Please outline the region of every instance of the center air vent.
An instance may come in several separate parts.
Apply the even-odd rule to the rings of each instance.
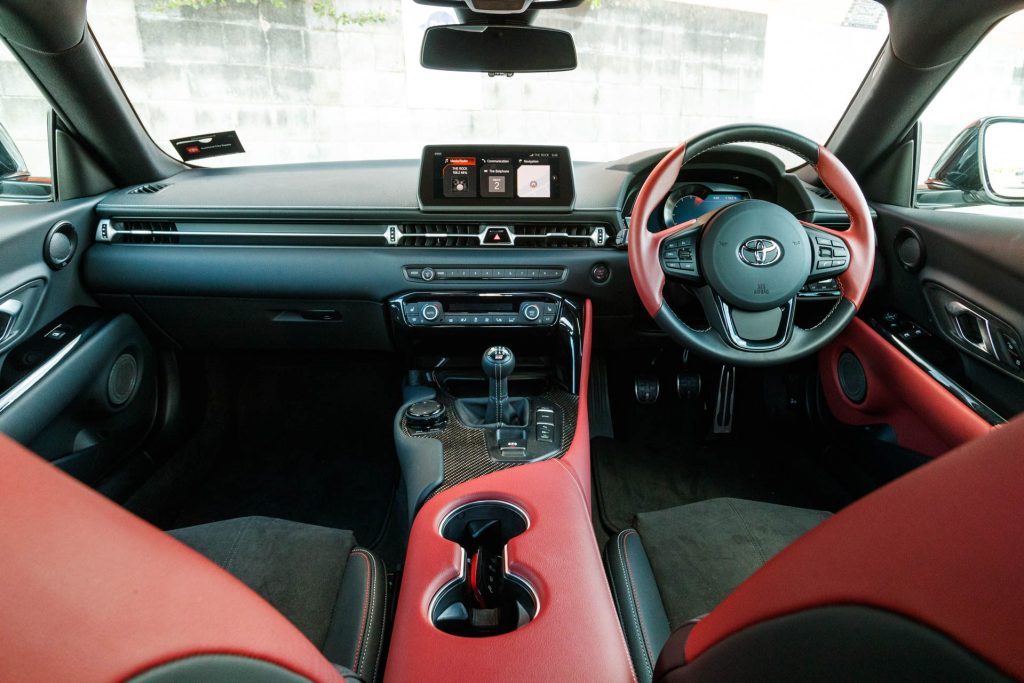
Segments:
[[[480,238],[481,226],[469,224],[420,224],[408,224],[399,226],[401,235],[398,241],[398,246],[419,247],[461,247],[480,246]]]
[[[473,247],[486,246],[490,248],[514,247],[525,248],[578,248],[607,246],[609,232],[606,226],[587,224],[543,224],[535,223],[513,224],[463,224],[441,223],[415,223],[395,226],[396,230],[393,244],[405,247]]]

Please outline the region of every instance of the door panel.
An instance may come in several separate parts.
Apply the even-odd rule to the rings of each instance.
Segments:
[[[898,339],[904,355],[948,382],[948,388],[990,424],[1005,421],[1024,410],[1024,378],[1017,351],[1024,325],[1024,223],[1018,219],[965,213],[875,205],[878,213],[877,227],[884,287],[870,298],[863,316]],[[949,415],[919,405],[922,420],[940,430],[948,429],[940,423]],[[908,250],[906,242],[910,235],[916,243]],[[906,391],[906,387],[893,385],[892,392]],[[854,407],[864,416],[865,409]]]
[[[0,303],[0,334],[0,367],[0,430],[87,483],[97,486],[115,472],[139,447],[154,422],[158,404],[157,366],[155,352],[140,328],[129,316],[111,314],[98,308],[81,286],[79,272],[80,255],[92,241],[95,199],[70,202],[4,207],[0,227]],[[63,268],[50,268],[43,259],[50,228],[63,220],[71,224],[77,239],[77,252]]]

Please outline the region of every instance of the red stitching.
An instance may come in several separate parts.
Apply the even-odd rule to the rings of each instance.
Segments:
[[[354,550],[351,554],[358,555],[363,558],[367,565],[366,570],[366,575],[367,579],[359,635],[357,641],[357,648],[355,652],[354,668],[358,671],[363,645],[363,638],[367,623],[367,613],[370,600],[372,580],[371,567],[371,561],[367,553],[359,550]]]

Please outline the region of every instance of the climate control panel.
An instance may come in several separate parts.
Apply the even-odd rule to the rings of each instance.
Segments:
[[[393,321],[412,327],[542,327],[555,325],[559,317],[561,302],[557,296],[537,293],[521,294],[470,294],[462,293],[442,294],[432,293],[410,294],[391,301]]]

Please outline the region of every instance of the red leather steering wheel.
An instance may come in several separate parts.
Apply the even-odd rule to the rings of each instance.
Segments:
[[[724,363],[751,367],[787,363],[815,352],[837,336],[853,318],[866,296],[874,265],[875,236],[866,200],[849,171],[824,147],[791,131],[762,125],[731,125],[707,131],[689,140],[667,154],[646,179],[636,200],[628,238],[628,255],[633,282],[646,309],[662,329],[683,346]],[[771,144],[793,152],[814,166],[823,184],[831,191],[850,216],[850,229],[839,231],[797,220],[791,213],[773,203],[755,199],[738,202],[659,232],[650,232],[647,222],[676,182],[683,165],[713,148],[738,142]],[[794,321],[797,293],[808,281],[836,276],[842,295],[826,318],[812,329],[799,328]],[[689,284],[702,306],[711,327],[701,330],[686,325],[664,301],[663,290],[667,276]]]

